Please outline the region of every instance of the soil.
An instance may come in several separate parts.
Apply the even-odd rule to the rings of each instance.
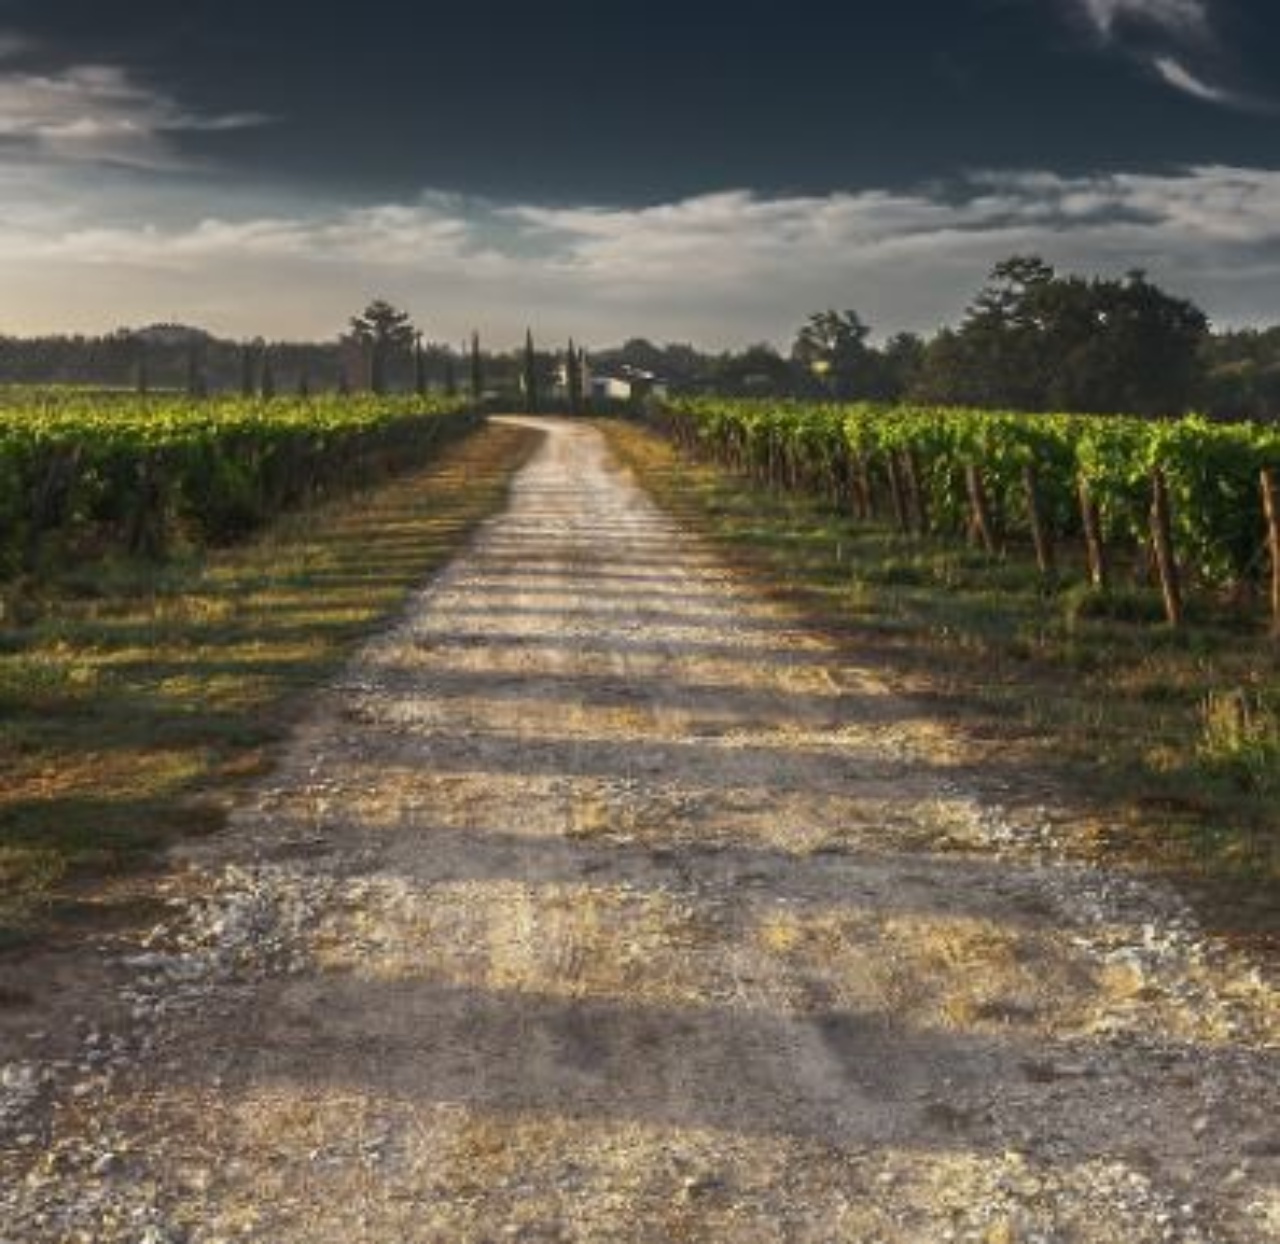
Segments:
[[[230,829],[175,854],[163,917],[142,936],[104,937],[93,974],[104,997],[60,1001],[56,1031],[0,1030],[0,1241],[202,1242],[589,1241],[1238,1242],[1280,1239],[1280,1004],[1254,962],[1205,936],[1178,895],[1156,883],[1070,859],[1057,842],[1070,807],[1002,800],[998,757],[976,753],[952,725],[718,560],[649,501],[583,424],[540,419],[544,445],[515,481],[509,506],[314,703],[277,768],[233,814]]]

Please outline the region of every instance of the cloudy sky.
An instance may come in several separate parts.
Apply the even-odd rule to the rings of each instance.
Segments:
[[[996,258],[1034,250],[1064,267],[1117,273],[1140,266],[1173,291],[1198,298],[1221,325],[1280,320],[1280,4],[1267,0],[660,0],[625,6],[601,0],[387,0],[365,5],[314,0],[0,0],[0,331],[96,330],[163,319],[197,323],[226,335],[331,336],[360,302],[377,293],[408,306],[436,339],[459,340],[474,324],[493,342],[515,342],[529,322],[546,338],[572,335],[597,345],[635,334],[716,346],[788,338],[809,311],[854,306],[881,331],[930,330],[958,314]]]

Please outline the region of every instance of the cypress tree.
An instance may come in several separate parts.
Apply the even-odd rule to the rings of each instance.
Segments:
[[[472,403],[478,406],[482,400],[484,383],[483,378],[483,371],[480,348],[480,340],[478,332],[473,331],[471,338],[470,359],[470,381]]]
[[[576,348],[574,341],[570,338],[566,363],[566,383],[570,413],[575,415],[583,413],[584,381],[581,352]]]
[[[425,397],[428,391],[428,386],[425,355],[419,335],[415,343],[414,356],[414,379],[415,393],[420,397]]]
[[[523,372],[523,381],[525,397],[526,412],[532,414],[538,413],[539,402],[536,352],[531,329],[527,330]]]

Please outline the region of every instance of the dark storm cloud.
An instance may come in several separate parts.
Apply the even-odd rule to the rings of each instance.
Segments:
[[[1280,14],[1260,0],[906,0],[893,3],[659,0],[630,8],[583,1],[349,4],[232,0],[0,0],[0,329],[111,327],[122,321],[183,318],[227,332],[330,333],[356,299],[377,292],[417,307],[444,338],[477,324],[514,341],[528,322],[595,340],[639,332],[722,343],[783,336],[815,306],[857,305],[879,329],[930,328],[958,313],[994,259],[1032,249],[1070,267],[1121,272],[1136,264],[1234,322],[1273,317],[1280,259],[1280,185],[1273,119],[1246,111],[1279,94]]]
[[[1210,105],[1211,93],[1237,90],[1201,57],[1211,30],[1219,50],[1243,27],[1260,66],[1278,63],[1280,22],[1260,0],[1252,9],[1198,0],[903,0],[887,3],[660,0],[625,8],[596,1],[344,4],[187,0],[184,4],[90,0],[13,0],[0,6],[0,25],[39,43],[48,69],[75,64],[123,65],[142,83],[204,114],[270,114],[279,125],[232,135],[188,136],[191,150],[227,159],[249,175],[325,185],[375,197],[433,187],[503,196],[644,203],[734,185],[776,192],[907,183],[976,167],[1054,167],[1079,171],[1221,161],[1248,164],[1275,157],[1271,126]],[[1101,38],[1142,53],[1142,71],[1096,46]]]

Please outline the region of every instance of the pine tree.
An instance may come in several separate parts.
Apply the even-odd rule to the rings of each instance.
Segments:
[[[537,367],[537,360],[532,331],[527,329],[523,371],[523,383],[526,412],[532,414],[538,413],[539,403]]]
[[[364,311],[350,321],[353,335],[366,346],[369,362],[369,382],[373,393],[381,395],[387,391],[388,365],[395,354],[406,349],[420,337],[409,316],[384,300],[376,299]]]

